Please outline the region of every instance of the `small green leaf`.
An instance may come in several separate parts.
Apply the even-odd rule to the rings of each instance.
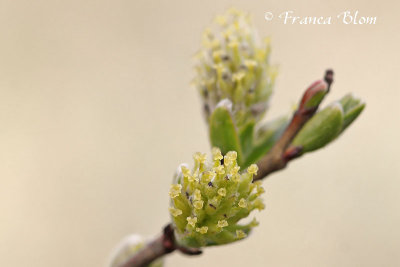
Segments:
[[[212,147],[219,147],[221,151],[224,155],[229,151],[236,151],[238,158],[238,162],[241,162],[242,156],[242,151],[238,134],[236,127],[230,112],[226,106],[220,106],[215,109],[210,118],[210,139]]]
[[[357,105],[361,102],[361,100],[357,98],[351,93],[348,94],[342,97],[339,101],[339,102],[342,106],[344,112],[345,114],[348,110]]]
[[[243,154],[245,155],[251,151],[253,147],[254,132],[255,122],[256,121],[252,120],[246,124],[241,130],[239,135],[240,139],[241,146]]]
[[[288,117],[284,116],[270,122],[265,125],[258,130],[256,138],[252,145],[252,149],[245,154],[244,153],[244,158],[245,158],[244,162],[241,166],[242,169],[246,168],[253,163],[257,162],[270,150],[277,140],[281,135],[286,127],[288,122]]]
[[[338,136],[342,129],[343,121],[343,111],[342,106],[337,102],[317,113],[308,121],[296,136],[292,143],[292,146],[298,146],[302,147],[302,153],[309,152],[320,148],[326,145]]]
[[[359,116],[365,107],[365,103],[363,103],[360,99],[356,97],[351,94],[349,94],[345,96],[339,101],[343,108],[344,114],[344,118],[343,123],[342,132]]]

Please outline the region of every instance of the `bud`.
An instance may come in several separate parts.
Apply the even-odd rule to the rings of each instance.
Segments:
[[[365,103],[351,94],[348,94],[340,99],[340,100],[332,104],[314,115],[303,127],[295,137],[291,145],[293,147],[298,147],[301,151],[301,153],[309,152],[320,148],[328,144],[336,138],[358,117],[365,107]],[[311,101],[301,101],[306,105]],[[303,100],[306,98],[307,92],[303,98]],[[314,99],[312,97],[308,99]],[[314,90],[314,92],[318,90]]]
[[[241,12],[235,9],[231,9],[223,15],[216,18],[214,30],[209,28],[204,32],[203,39],[203,44],[196,56],[196,76],[193,83],[200,93],[205,108],[204,111],[208,123],[212,113],[219,102],[223,99],[229,99],[232,103],[232,113],[235,122],[239,129],[251,119],[258,121],[263,117],[267,107],[266,103],[271,95],[277,71],[275,67],[269,64],[270,47],[269,39],[262,43],[258,39],[257,33],[253,25],[249,14]]]
[[[257,174],[258,167],[254,164],[247,169],[240,173],[237,163],[237,153],[233,151],[228,152],[223,158],[223,164],[221,164],[222,154],[218,148],[213,148],[213,160],[208,163],[198,156],[193,157],[195,162],[193,169],[188,171],[183,164],[182,169],[175,181],[179,182],[171,186],[170,193],[171,203],[169,208],[175,231],[175,238],[179,245],[187,247],[201,247],[231,243],[245,238],[253,227],[257,225],[256,220],[246,224],[238,224],[240,220],[249,216],[250,212],[256,209],[260,210],[265,208],[260,196],[264,191],[259,182],[253,183],[253,176]]]
[[[302,109],[317,108],[318,106],[322,101],[324,97],[328,92],[328,84],[324,81],[320,80],[315,82],[306,90],[300,103],[299,109]]]

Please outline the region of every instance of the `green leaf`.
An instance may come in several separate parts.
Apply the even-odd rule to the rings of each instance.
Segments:
[[[350,93],[342,97],[339,101],[339,102],[342,106],[344,112],[345,114],[348,110],[357,105],[361,102],[361,100],[355,97],[353,94]]]
[[[210,128],[209,126],[210,133],[210,137],[211,145],[220,148],[223,155],[230,151],[236,151],[238,156],[238,162],[241,163],[242,157],[242,151],[240,142],[237,130],[234,122],[230,112],[226,106],[220,106],[215,109],[210,118]]]
[[[270,122],[265,125],[258,130],[255,142],[252,145],[252,149],[245,154],[244,157],[245,158],[244,162],[241,166],[242,170],[246,168],[252,164],[257,162],[270,150],[277,140],[281,135],[286,127],[288,122],[288,117],[284,116]]]
[[[296,136],[292,143],[292,146],[298,146],[302,147],[302,153],[313,151],[317,149],[322,148],[338,136],[342,129],[343,121],[343,111],[341,103],[336,102],[317,113],[308,121]]]
[[[360,99],[356,97],[351,94],[349,94],[345,96],[339,101],[343,108],[344,113],[343,126],[341,131],[343,132],[361,113],[365,107],[365,103],[361,102],[361,99]]]
[[[242,128],[239,135],[242,151],[244,155],[245,155],[251,151],[253,147],[254,132],[255,122],[256,121],[252,120],[249,122],[243,127]]]

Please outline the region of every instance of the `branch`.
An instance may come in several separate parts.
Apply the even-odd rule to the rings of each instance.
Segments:
[[[299,107],[294,114],[291,121],[280,138],[267,155],[258,162],[259,169],[258,174],[253,181],[259,180],[264,178],[273,172],[285,168],[289,161],[301,155],[301,147],[289,147],[290,143],[308,120],[314,115],[317,110],[319,105],[326,93],[328,93],[333,80],[333,70],[327,70],[323,81],[318,81],[312,84],[305,92],[300,103]],[[142,267],[147,266],[152,262],[157,259],[176,250],[178,250],[184,254],[189,255],[198,255],[203,252],[198,249],[179,246],[176,241],[174,235],[174,229],[170,223],[164,229],[162,234],[139,251],[131,258],[119,267]]]
[[[291,160],[300,156],[302,148],[300,147],[288,147],[294,138],[304,125],[316,112],[320,103],[325,95],[329,92],[333,79],[333,70],[327,70],[325,74],[324,81],[318,81],[312,84],[304,93],[299,106],[293,116],[291,121],[280,138],[272,148],[269,153],[262,158],[257,164],[260,167],[257,175],[254,179],[254,181],[263,179],[264,178],[273,172],[280,170],[286,167],[287,163]]]
[[[149,243],[143,248],[136,253],[135,255],[122,265],[119,267],[141,267],[148,266],[152,262],[157,259],[176,250],[178,250],[187,255],[198,255],[202,253],[202,251],[194,248],[188,248],[180,246],[176,243],[174,235],[174,230],[171,224],[169,224],[163,229],[163,233],[158,237]]]

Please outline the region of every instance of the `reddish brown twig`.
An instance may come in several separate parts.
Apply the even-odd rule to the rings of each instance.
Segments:
[[[316,95],[316,94],[322,90],[329,92],[333,79],[333,70],[327,70],[324,78],[324,82],[318,81],[311,85],[304,93],[299,106],[292,118],[291,121],[280,138],[271,149],[257,164],[260,167],[257,175],[254,179],[254,181],[263,179],[273,172],[285,168],[289,161],[300,156],[302,148],[300,147],[288,147],[294,138],[308,120],[315,114],[322,99],[320,99],[315,105],[308,105]]]

